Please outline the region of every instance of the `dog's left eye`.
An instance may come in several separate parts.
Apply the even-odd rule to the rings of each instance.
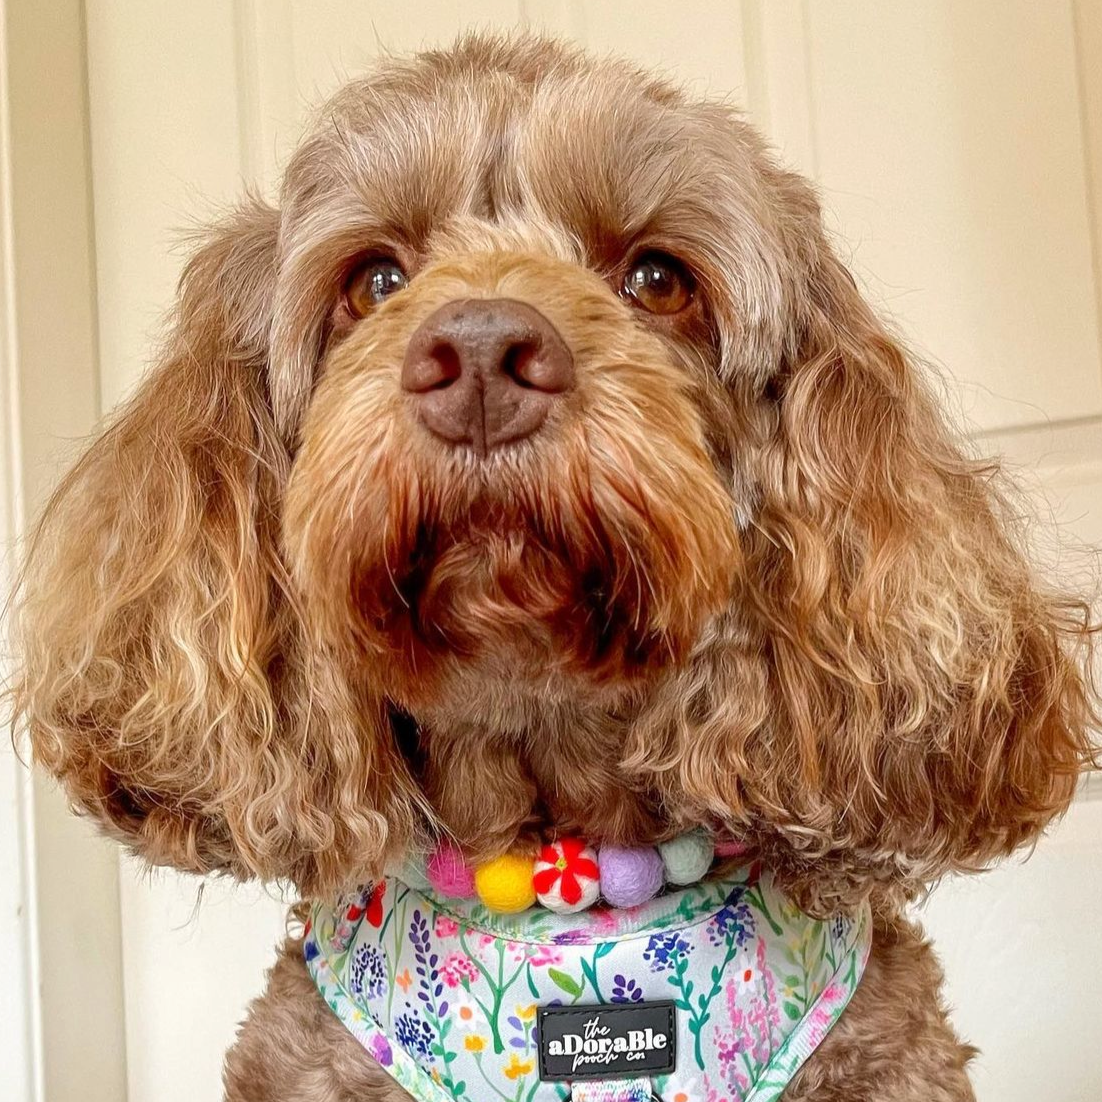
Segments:
[[[354,269],[345,283],[344,296],[349,312],[355,317],[362,318],[387,297],[405,287],[408,281],[402,267],[393,259],[376,257],[363,262]]]
[[[651,313],[667,315],[679,312],[687,307],[692,300],[695,287],[692,277],[681,263],[669,255],[659,252],[648,252],[636,259],[626,273],[622,285],[622,293],[635,304]]]

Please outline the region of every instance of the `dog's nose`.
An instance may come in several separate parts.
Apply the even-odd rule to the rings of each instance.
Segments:
[[[474,299],[451,302],[432,313],[414,333],[407,348],[401,379],[403,389],[416,397],[420,419],[433,433],[450,443],[468,443],[480,454],[530,435],[541,426],[557,399],[574,385],[573,355],[554,326],[537,309],[513,299]]]

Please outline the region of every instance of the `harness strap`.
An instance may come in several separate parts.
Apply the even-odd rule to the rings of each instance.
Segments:
[[[650,1102],[655,1097],[650,1078],[643,1077],[632,1079],[604,1080],[591,1080],[579,1081],[573,1084],[571,1096],[572,1102]]]

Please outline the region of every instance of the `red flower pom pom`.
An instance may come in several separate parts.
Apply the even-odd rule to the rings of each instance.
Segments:
[[[590,906],[596,901],[599,891],[599,871],[594,851],[577,838],[566,838],[542,848],[535,865],[533,884],[541,905],[559,913],[571,913]]]

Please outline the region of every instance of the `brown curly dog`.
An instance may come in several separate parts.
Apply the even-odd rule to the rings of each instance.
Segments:
[[[61,778],[76,804],[154,865],[293,883],[304,899],[362,883],[444,831],[475,861],[562,831],[619,844],[653,843],[700,824],[737,835],[789,895],[813,915],[872,901],[876,921],[872,959],[852,1004],[785,1093],[789,1102],[956,1102],[973,1097],[964,1069],[972,1050],[955,1038],[939,1000],[940,968],[903,906],[948,871],[975,869],[1033,839],[1066,806],[1090,753],[1089,622],[1084,606],[1041,586],[1028,566],[993,468],[966,459],[898,343],[874,315],[826,239],[813,189],[773,161],[759,137],[727,106],[693,100],[660,78],[544,40],[473,38],[407,62],[390,60],[331,100],[288,165],[277,207],[252,199],[214,229],[184,270],[174,324],[156,369],[58,488],[32,545],[20,601],[22,666],[15,699],[38,761]],[[324,1005],[290,940],[227,1061],[227,1097],[237,1102],[407,1098]]]

